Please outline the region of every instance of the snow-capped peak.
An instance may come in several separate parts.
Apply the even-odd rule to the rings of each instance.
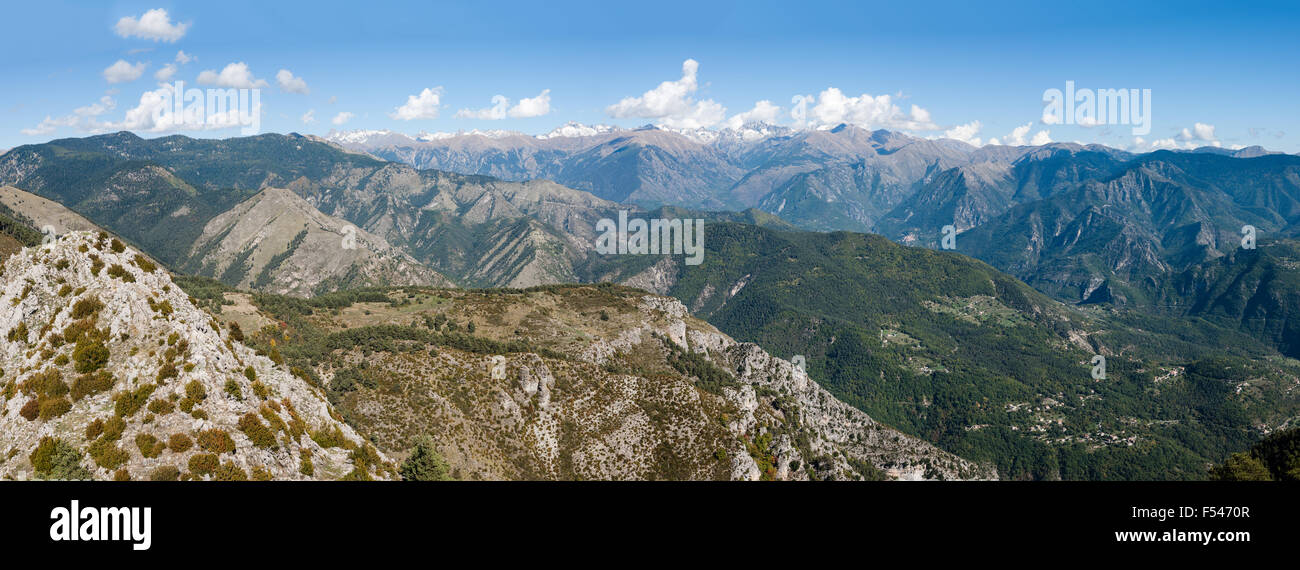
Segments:
[[[591,126],[571,121],[545,134],[537,135],[536,138],[546,140],[544,139],[567,137],[579,137],[592,136],[620,130],[619,128],[608,125],[593,125]]]

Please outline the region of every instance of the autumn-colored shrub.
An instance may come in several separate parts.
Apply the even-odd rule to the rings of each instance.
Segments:
[[[233,439],[226,431],[216,428],[212,428],[199,433],[197,440],[198,446],[202,449],[209,452],[217,454],[232,453],[235,451],[235,444]]]
[[[188,462],[188,467],[191,472],[202,475],[212,474],[220,466],[217,454],[203,453],[192,455]]]
[[[242,416],[237,424],[240,431],[247,435],[256,447],[267,449],[276,448],[276,441],[274,432],[261,422],[256,415],[250,412]]]
[[[183,433],[178,433],[170,435],[168,442],[168,446],[174,453],[181,453],[187,451],[192,447],[193,443],[190,437]]]

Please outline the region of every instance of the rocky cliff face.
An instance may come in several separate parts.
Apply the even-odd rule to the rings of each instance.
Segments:
[[[393,293],[403,301],[390,309],[376,304],[318,321],[366,337],[374,337],[357,326],[394,320],[396,314],[447,322],[475,322],[475,336],[526,342],[529,347],[494,354],[465,344],[428,346],[414,332],[393,333],[404,340],[391,347],[348,346],[318,366],[344,415],[386,452],[400,453],[414,436],[430,434],[461,479],[733,479],[748,480],[997,478],[993,469],[971,463],[880,424],[832,396],[791,363],[769,355],[754,344],[739,343],[689,315],[680,301],[623,288],[572,286],[510,294],[447,290],[428,297],[419,292]]]
[[[8,259],[3,266],[4,289],[0,299],[0,368],[0,472],[5,478],[62,477],[108,479],[316,479],[393,477],[392,464],[339,419],[317,389],[247,347],[200,309],[150,260],[103,233],[76,232],[43,246],[28,248]]]

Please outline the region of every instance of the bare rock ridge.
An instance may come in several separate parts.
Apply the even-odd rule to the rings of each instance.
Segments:
[[[9,258],[3,265],[4,290],[0,297],[0,428],[0,475],[5,478],[186,479],[286,479],[393,478],[393,464],[340,420],[319,390],[232,339],[149,259],[102,233],[74,232],[43,246],[27,248]]]

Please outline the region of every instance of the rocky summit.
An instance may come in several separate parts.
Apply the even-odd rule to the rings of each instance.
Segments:
[[[3,266],[4,288],[0,303],[0,475],[6,478],[194,480],[396,478],[392,463],[341,420],[319,389],[238,341],[242,333],[224,327],[196,305],[153,260],[104,233],[74,232],[10,256]]]

